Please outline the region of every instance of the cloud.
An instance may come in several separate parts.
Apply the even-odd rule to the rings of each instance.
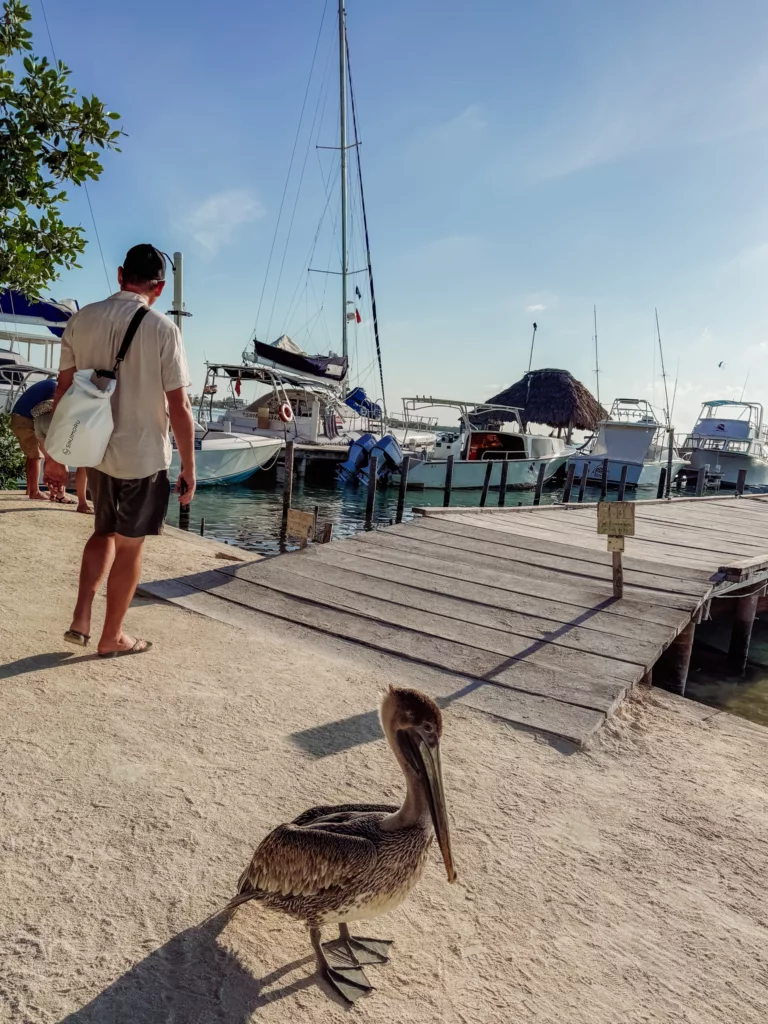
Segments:
[[[743,249],[725,263],[725,271],[752,272],[764,272],[768,265],[768,242],[762,242]]]
[[[547,306],[545,304],[537,303],[526,306],[526,312],[538,312],[546,310]]]
[[[238,229],[243,225],[262,218],[265,214],[264,208],[259,200],[246,190],[228,190],[211,195],[183,218],[182,227],[193,237],[196,242],[212,256],[216,255],[223,246],[231,243]]]

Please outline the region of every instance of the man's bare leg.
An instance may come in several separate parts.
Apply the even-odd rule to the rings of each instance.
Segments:
[[[101,535],[93,534],[86,544],[82,558],[77,602],[70,629],[86,636],[90,635],[90,629],[93,600],[103,579],[110,567],[115,556],[115,534]]]
[[[116,534],[115,539],[115,555],[107,583],[107,606],[104,626],[98,647],[99,653],[103,654],[113,651],[129,650],[136,644],[136,638],[126,635],[123,631],[123,623],[140,578],[144,538],[129,538]]]
[[[85,514],[92,514],[92,509],[89,505],[87,499],[87,473],[86,468],[82,467],[77,469],[76,474],[76,488],[78,504],[77,512]]]
[[[40,490],[39,484],[41,459],[37,458],[27,458],[25,467],[26,483],[26,492],[29,498],[33,500],[42,500],[46,497]]]

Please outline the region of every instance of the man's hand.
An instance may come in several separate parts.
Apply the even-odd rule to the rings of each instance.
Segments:
[[[188,505],[193,499],[196,488],[196,479],[194,473],[186,470],[183,467],[176,482],[175,492],[179,494],[179,505]]]
[[[59,496],[64,495],[69,473],[67,466],[56,461],[49,456],[45,459],[44,466],[44,483],[48,486],[52,501]]]

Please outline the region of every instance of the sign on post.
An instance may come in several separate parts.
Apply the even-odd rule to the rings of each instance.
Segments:
[[[290,508],[287,513],[286,536],[298,540],[301,547],[305,547],[309,540],[314,538],[315,524],[315,516],[313,512],[307,512]]]
[[[612,553],[613,577],[613,593],[615,598],[623,598],[623,573],[622,554],[625,548],[625,537],[635,535],[635,503],[625,501],[600,501],[598,505],[597,530],[598,534],[607,536],[607,550]]]

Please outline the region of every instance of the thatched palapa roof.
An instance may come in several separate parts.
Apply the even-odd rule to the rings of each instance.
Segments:
[[[548,368],[529,372],[522,379],[489,400],[489,404],[496,404],[519,408],[523,423],[533,422],[547,425],[556,428],[595,431],[600,420],[608,415],[587,388],[566,370]],[[494,412],[478,417],[472,420],[511,419],[512,415]]]

